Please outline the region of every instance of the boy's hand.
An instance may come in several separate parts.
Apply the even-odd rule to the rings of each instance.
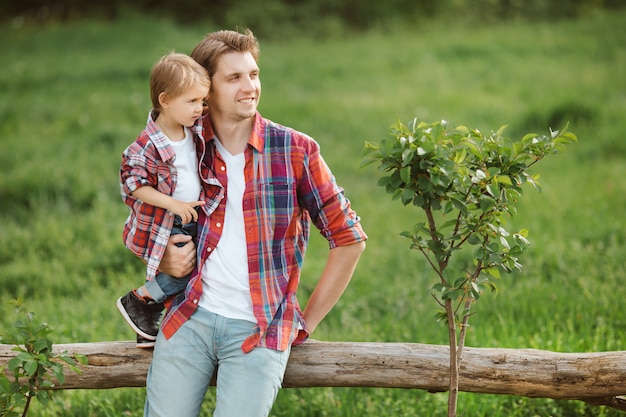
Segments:
[[[182,223],[186,224],[192,221],[197,221],[198,213],[194,208],[205,204],[205,202],[201,201],[185,202],[173,199],[172,198],[172,202],[168,208],[169,211],[181,217]]]

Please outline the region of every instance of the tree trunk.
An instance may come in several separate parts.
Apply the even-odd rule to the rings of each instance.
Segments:
[[[457,351],[457,343],[456,320],[451,299],[445,299],[445,308],[447,316],[448,333],[449,341],[449,384],[448,407],[448,417],[456,417],[457,413],[457,406],[459,387],[459,373],[460,375]]]
[[[467,392],[561,399],[578,399],[596,405],[605,405],[626,411],[626,351],[583,353],[560,353],[530,349],[474,348],[466,347],[460,369],[459,390]],[[287,368],[284,383],[284,387],[360,387],[411,388],[437,392],[447,391],[449,380],[449,347],[445,346],[410,343],[326,342],[311,340],[293,349]],[[95,389],[144,386],[152,352],[135,348],[135,342],[97,342],[99,343],[54,344],[54,351],[87,355],[89,363],[79,375],[66,368],[66,382],[53,389]],[[0,368],[7,366],[8,360],[16,355],[11,345],[0,345]]]

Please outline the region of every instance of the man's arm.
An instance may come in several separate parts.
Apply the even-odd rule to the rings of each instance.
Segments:
[[[311,296],[303,313],[308,332],[311,334],[336,303],[344,292],[351,279],[361,254],[365,248],[365,242],[364,241],[349,245],[336,247],[330,250],[324,270]]]
[[[174,234],[176,235],[171,235],[160,263],[159,267],[159,271],[175,277],[184,277],[192,272],[196,261],[196,251],[194,243],[191,240],[191,236],[180,234]],[[181,247],[176,246],[176,243],[187,243]]]

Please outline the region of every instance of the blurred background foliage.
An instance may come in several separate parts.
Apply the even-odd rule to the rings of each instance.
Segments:
[[[535,21],[582,17],[601,9],[613,9],[626,8],[626,2],[622,0],[385,0],[223,0],[204,1],[196,0],[179,0],[174,2],[169,0],[111,0],[96,2],[81,0],[0,0],[0,21],[12,20],[14,24],[37,23],[51,21],[67,21],[87,18],[112,20],[130,14],[169,16],[179,23],[190,24],[205,23],[212,26],[232,27],[245,22],[247,26],[254,27],[257,35],[266,38],[276,38],[306,32],[307,36],[324,37],[364,31],[373,28],[388,28],[400,25],[412,26],[431,19],[449,19],[455,23],[468,22],[513,21],[522,19]]]

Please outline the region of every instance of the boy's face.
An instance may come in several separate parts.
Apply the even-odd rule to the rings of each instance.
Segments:
[[[212,78],[212,84],[210,96],[208,101],[211,115],[236,121],[255,117],[261,93],[261,84],[259,76],[259,67],[250,52],[231,52],[225,54],[220,58]]]
[[[163,108],[163,113],[170,119],[183,126],[192,126],[202,114],[203,110],[203,104],[208,94],[209,88],[198,84],[177,97],[169,98],[162,104]]]

